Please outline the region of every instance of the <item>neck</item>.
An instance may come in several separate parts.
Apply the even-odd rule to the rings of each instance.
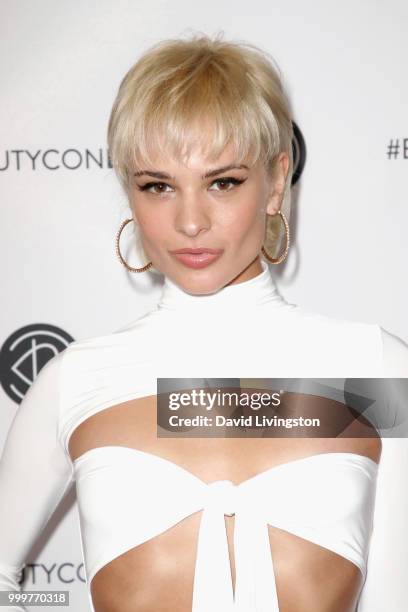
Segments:
[[[233,309],[255,307],[265,304],[273,306],[283,305],[285,301],[280,295],[267,263],[261,259],[262,272],[247,280],[225,286],[212,294],[198,295],[189,293],[166,276],[157,308],[177,311],[183,311],[187,309]]]

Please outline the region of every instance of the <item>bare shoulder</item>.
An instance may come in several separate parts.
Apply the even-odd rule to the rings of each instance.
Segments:
[[[408,344],[399,337],[381,327],[381,333],[383,345],[383,362],[384,376],[395,377],[408,377]]]

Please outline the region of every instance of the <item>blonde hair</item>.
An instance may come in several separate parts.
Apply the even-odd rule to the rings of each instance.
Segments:
[[[273,173],[277,156],[283,151],[289,155],[289,167],[282,206],[283,213],[290,214],[290,191],[293,169],[292,137],[293,131],[288,102],[282,86],[280,70],[271,56],[254,45],[244,41],[223,41],[221,32],[213,38],[199,31],[186,39],[180,38],[163,40],[153,46],[131,67],[122,80],[110,115],[108,127],[108,150],[113,167],[124,190],[128,194],[137,160],[151,164],[150,155],[156,151],[165,151],[173,158],[186,160],[194,148],[199,147],[209,159],[216,160],[230,141],[234,145],[237,163],[262,161],[269,172]],[[268,251],[272,254],[281,230],[280,217],[267,215],[267,238],[273,245]],[[203,122],[210,118],[211,134]]]

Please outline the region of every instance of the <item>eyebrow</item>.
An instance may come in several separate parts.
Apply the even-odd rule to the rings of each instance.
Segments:
[[[205,174],[201,177],[202,179],[209,178],[232,169],[243,169],[241,168],[250,169],[244,164],[239,165],[231,164],[229,165],[211,170]],[[134,177],[138,177],[144,175],[152,176],[152,177],[160,179],[167,179],[176,180],[175,178],[166,173],[158,171],[142,170],[134,173]]]

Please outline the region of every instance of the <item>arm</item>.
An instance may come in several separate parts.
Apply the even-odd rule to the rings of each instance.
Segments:
[[[408,471],[408,434],[407,430],[408,394],[408,345],[398,337],[381,328],[383,344],[383,377],[401,379],[393,388],[395,392],[391,398],[393,421],[389,424],[400,424],[395,437],[385,437],[382,441],[383,445],[377,487],[374,527],[370,549],[367,579],[358,608],[358,612],[381,612],[388,610],[395,612],[403,612],[407,609],[408,543],[408,524],[406,519],[408,512],[408,491],[406,486]]]
[[[389,424],[391,437],[395,438],[399,437],[405,439],[406,444],[408,441],[408,345],[400,338],[381,328],[381,332],[383,344],[383,378],[388,380],[384,383],[385,396],[383,404],[383,410],[392,416]]]
[[[52,515],[59,502],[65,494],[72,479],[73,467],[57,439],[57,431],[59,408],[59,377],[63,353],[59,353],[44,366],[29,389],[16,412],[8,433],[0,461],[0,590],[13,590],[20,593],[18,581],[20,573],[25,564],[26,555]],[[7,606],[1,609],[5,612],[19,612],[25,608],[17,606]]]
[[[381,327],[381,332],[383,344],[383,377],[404,378],[408,378],[408,345],[403,340],[384,329]]]
[[[400,437],[408,440],[408,346],[403,340],[380,327],[382,343],[382,359],[381,376],[377,378],[355,378],[345,379],[344,388],[344,393],[347,404],[368,420],[381,436],[396,438]]]

